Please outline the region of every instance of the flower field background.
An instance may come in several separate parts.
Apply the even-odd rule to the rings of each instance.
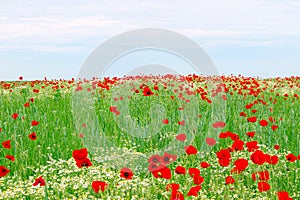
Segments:
[[[240,76],[228,76],[212,77],[219,81],[215,88],[208,87],[207,77],[192,75],[178,77],[167,75],[162,77],[142,76],[119,78],[111,78],[77,81],[73,80],[50,80],[24,81],[22,76],[15,82],[0,82],[0,199],[246,199],[300,199],[299,159],[300,113],[300,77],[268,79],[259,79]],[[90,149],[87,145],[92,119],[83,115],[79,126],[74,117],[73,96],[84,91],[92,95],[101,132],[113,143],[115,147],[94,145],[95,149]],[[153,129],[159,128],[158,133],[148,137],[134,137],[118,126],[118,118],[124,117],[124,111],[118,106],[129,99],[128,111],[132,119],[140,125],[147,127],[154,119]],[[217,95],[226,108],[222,110],[225,118],[220,121],[212,121],[214,99]],[[163,105],[165,114],[163,118],[156,117],[150,113],[152,105]],[[126,96],[121,93],[114,93],[113,89],[125,83],[130,83],[130,95]],[[135,168],[132,164],[134,159],[133,155],[150,155],[144,159],[146,164]],[[159,151],[175,140],[181,153],[177,154],[172,151]],[[180,115],[186,108],[188,114],[197,111],[197,120],[191,120],[188,115]],[[117,165],[112,165],[121,156],[128,161]],[[190,109],[189,104],[196,102],[197,109]],[[196,128],[189,129],[190,125],[196,122]],[[217,134],[211,135],[211,129]],[[191,101],[192,97],[198,101]]]

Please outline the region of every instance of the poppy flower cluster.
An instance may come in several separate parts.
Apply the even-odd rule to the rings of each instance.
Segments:
[[[177,155],[169,154],[171,153],[164,152],[164,155],[162,156],[156,155],[158,154],[153,155],[148,159],[148,163],[149,163],[148,169],[152,174],[155,178],[162,178],[169,179],[173,176],[172,175],[170,168],[167,167],[167,165],[173,162],[177,159]]]
[[[200,174],[200,170],[196,168],[189,168],[188,171],[189,175],[193,178],[193,184],[194,182],[195,186],[190,187],[188,193],[187,191],[187,196],[193,196],[197,197],[198,196],[198,192],[200,191],[202,187],[201,185],[204,181],[204,179]],[[176,183],[170,183],[172,184],[167,184],[166,189],[168,191],[172,190],[171,191],[171,195],[170,199],[172,200],[181,199],[183,200],[184,199],[184,195],[183,193],[179,191],[180,185]],[[186,173],[186,169],[185,168],[181,166],[177,166],[175,172],[176,173],[180,175],[180,174],[184,174]]]
[[[231,153],[239,150],[243,150],[244,142],[240,140],[238,136],[231,132],[221,132],[219,136],[221,139],[230,138],[233,140],[233,144],[230,148],[222,149],[216,153],[220,166],[226,167],[230,165],[231,159]],[[259,150],[258,141],[251,141],[246,143],[247,150],[253,153],[249,156],[253,164],[260,165],[267,163],[272,165],[276,165],[278,163],[279,159],[277,155],[272,155],[266,154],[261,150]],[[264,192],[269,191],[271,187],[268,182],[270,176],[268,171],[259,171],[252,174],[252,178],[254,181],[259,180],[257,187],[260,192]],[[243,158],[239,158],[233,163],[235,166],[231,171],[231,173],[240,173],[246,169],[249,165],[248,159]],[[235,183],[235,179],[231,176],[227,176],[225,180],[225,184],[231,184]],[[285,157],[293,161],[298,159],[292,154],[290,154]],[[279,149],[278,145],[275,147]],[[249,135],[249,133],[246,134]]]
[[[184,200],[184,195],[179,191],[178,191],[180,186],[179,185],[179,184],[172,183],[174,184],[169,184],[166,186],[166,190],[169,191],[171,190],[171,198],[169,199],[174,200]]]
[[[111,112],[117,115],[120,115],[121,113],[117,108],[116,106],[111,106],[110,108],[110,112]]]

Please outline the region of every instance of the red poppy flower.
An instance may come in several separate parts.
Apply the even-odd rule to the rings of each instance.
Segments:
[[[78,85],[76,89],[75,90],[76,92],[84,90],[83,89],[83,87],[79,85]]]
[[[159,166],[158,163],[150,163],[150,165],[148,167],[149,172],[153,172],[158,170],[159,168],[164,167],[164,166],[160,164]]]
[[[10,149],[11,147],[11,140],[9,140],[2,142],[2,144],[3,148]]]
[[[252,103],[248,104],[244,107],[247,109],[251,109],[254,105],[255,104],[250,104]]]
[[[77,160],[76,161],[76,165],[80,168],[84,167],[88,168],[88,167],[92,166],[92,164],[89,158],[83,158],[85,159]]]
[[[154,163],[158,163],[162,162],[162,157],[156,154],[154,155],[153,155],[148,159],[148,163],[151,163],[149,164]]]
[[[242,158],[238,158],[240,159],[237,159],[234,163],[236,169],[240,171],[244,171],[248,166],[248,160]]]
[[[230,136],[230,132],[222,132],[219,134],[219,138],[224,139],[229,137]]]
[[[293,200],[291,197],[290,198],[288,192],[284,191],[279,191],[278,193],[277,191],[278,200]]]
[[[39,178],[35,179],[35,183],[34,181],[33,186],[38,186],[36,185],[45,186],[46,185],[45,181],[42,177],[41,175]]]
[[[0,178],[5,176],[11,171],[9,170],[5,167],[4,166],[0,166]]]
[[[18,117],[19,116],[18,113],[13,113],[12,116],[12,118],[16,120]]]
[[[186,139],[186,134],[178,134],[176,137],[177,140],[184,142]]]
[[[220,159],[230,159],[231,157],[231,156],[230,152],[226,149],[222,149],[216,153],[217,157]]]
[[[0,132],[2,132],[2,130],[4,129],[0,128]]]
[[[244,150],[244,146],[243,148],[244,144],[245,143],[241,140],[236,140],[232,145],[232,149],[236,151],[239,151]]]
[[[197,168],[189,168],[188,171],[191,177],[195,177],[200,175],[200,170]]]
[[[256,164],[260,165],[264,164],[266,160],[265,159],[265,155],[262,151],[258,150],[257,150],[252,154],[251,154],[250,158],[254,164]]]
[[[197,185],[198,186],[191,187],[187,195],[188,196],[198,196],[198,193],[201,188],[201,186]]]
[[[249,122],[254,123],[257,121],[257,117],[253,116],[254,117],[250,117],[246,120]]]
[[[96,194],[97,193],[98,193],[100,189],[103,193],[104,191],[108,185],[106,182],[100,181],[93,181],[92,183],[92,187]]]
[[[171,179],[172,175],[171,170],[169,168],[162,165],[161,165],[159,166],[158,166],[156,170],[154,170],[151,172],[155,178],[163,178],[168,180]]]
[[[178,124],[179,125],[184,126],[185,124],[185,120],[181,120],[183,121],[179,121]]]
[[[40,123],[38,121],[34,120],[31,122],[32,127],[33,126],[36,126]]]
[[[15,159],[15,157],[11,155],[10,155],[6,155],[6,157],[4,157],[12,161],[13,163]]]
[[[160,177],[168,180],[171,179],[172,175],[170,168],[166,167],[160,169],[158,173],[159,173],[159,176],[162,176]]]
[[[264,127],[268,125],[268,121],[265,120],[261,120],[260,123],[260,125]]]
[[[286,158],[289,162],[294,162],[298,159],[297,158],[294,154],[291,153],[287,155]]]
[[[278,126],[276,125],[272,125],[271,127],[274,132],[276,129],[278,129]]]
[[[110,112],[116,113],[115,112],[117,111],[117,107],[115,106],[110,106]]]
[[[170,164],[170,163],[175,161],[177,159],[177,155],[170,154],[166,152],[164,152],[164,154],[162,158],[162,164],[165,165]]]
[[[188,145],[190,146],[185,147],[185,151],[187,155],[196,155],[198,151],[197,150],[193,145]]]
[[[220,166],[225,167],[229,166],[230,162],[230,159],[226,158],[222,158],[224,159],[219,159],[218,162]]]
[[[163,119],[162,122],[164,124],[169,124],[169,120],[167,119]]]
[[[143,90],[143,96],[150,96],[154,94],[150,88],[149,87],[145,87]]]
[[[217,122],[215,122],[212,126],[215,128],[224,128],[226,124],[225,122],[219,121]]]
[[[266,192],[266,191],[270,190],[270,185],[266,182],[258,182],[258,188],[260,192]]]
[[[24,107],[29,107],[30,105],[28,102],[24,104]]]
[[[72,153],[73,158],[76,160],[81,160],[87,158],[88,154],[88,152],[86,148],[81,148],[83,149],[76,150],[75,149]]]
[[[22,75],[21,77],[20,75],[19,80],[21,80],[22,82],[23,78]]]
[[[186,174],[186,169],[185,168],[181,166],[177,166],[175,170],[175,173],[180,174]]]
[[[230,139],[234,141],[240,140],[239,139],[239,138],[238,134],[232,133],[230,131],[229,135]]]
[[[236,182],[234,178],[231,176],[227,176],[225,179],[225,184],[232,184]]]
[[[246,143],[246,147],[247,147],[249,152],[254,151],[257,149],[259,149],[258,142],[256,141],[251,141]]]
[[[214,146],[216,144],[216,140],[213,138],[206,138],[206,143],[210,146]]]
[[[201,168],[207,168],[211,165],[209,163],[205,162],[201,162],[200,164]]]
[[[255,134],[255,132],[247,132],[247,136],[253,138]]]
[[[243,117],[247,117],[247,114],[244,112],[240,112],[240,116]]]
[[[33,93],[39,93],[39,90],[37,89],[33,89]]]
[[[27,136],[32,140],[36,140],[37,137],[35,132],[33,132]]]
[[[128,180],[132,179],[133,173],[131,169],[127,168],[122,168],[120,171],[120,177]]]

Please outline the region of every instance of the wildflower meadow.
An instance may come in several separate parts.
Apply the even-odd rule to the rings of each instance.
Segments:
[[[19,80],[0,82],[0,199],[149,199],[170,199],[174,200],[191,199],[226,199],[273,199],[283,200],[300,199],[299,155],[300,119],[300,77],[273,78],[267,79],[240,76],[221,76],[209,77],[197,75],[176,76],[172,75],[151,76],[142,75],[136,76],[97,78],[89,80],[46,80],[26,81],[26,77],[19,76]]]

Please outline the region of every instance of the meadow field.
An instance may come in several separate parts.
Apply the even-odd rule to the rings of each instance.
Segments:
[[[16,81],[8,82],[0,81],[0,199],[158,199],[208,199],[217,200],[244,199],[277,199],[281,200],[300,199],[300,180],[299,171],[300,149],[299,145],[300,131],[300,77],[263,79],[239,76],[229,76],[207,77],[194,75],[180,76],[166,75],[164,76],[133,76],[121,78],[114,77],[88,80],[45,80],[27,81],[21,77]]]

